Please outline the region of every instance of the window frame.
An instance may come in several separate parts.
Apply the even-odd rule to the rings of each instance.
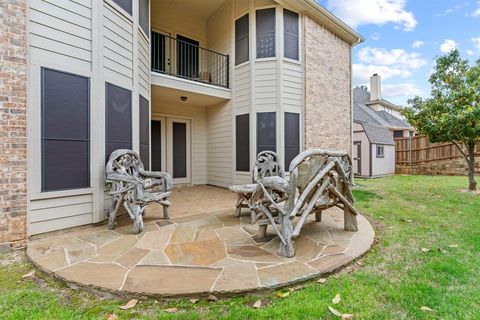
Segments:
[[[284,7],[282,11],[283,23],[283,58],[289,60],[289,61],[300,62],[300,56],[301,58],[300,49],[300,34],[301,30],[300,25],[300,14],[297,12],[285,8]],[[293,35],[291,36],[296,36],[297,40],[297,59],[289,57],[286,56],[286,34]],[[297,18],[297,34],[295,35],[287,32],[286,30],[286,26],[285,13],[288,12],[295,14]]]
[[[385,145],[378,145],[377,143],[376,148],[376,158],[385,158]]]
[[[255,58],[258,60],[264,59],[268,60],[269,59],[273,59],[277,58],[278,51],[277,44],[277,38],[276,40],[277,32],[277,12],[276,7],[266,7],[264,8],[259,8],[255,10]],[[262,11],[269,11],[273,12],[273,31],[265,32],[261,32],[262,34],[273,33],[273,55],[259,57],[258,42],[259,38],[258,23],[258,13]]]
[[[92,152],[91,133],[91,107],[92,103],[91,98],[91,78],[87,76],[74,73],[53,68],[42,66],[40,70],[40,133],[41,131],[40,140],[40,191],[41,193],[66,191],[87,189],[91,188],[91,176],[92,172],[91,167],[91,156]],[[85,186],[77,187],[60,188],[52,189],[46,189],[45,182],[45,168],[44,164],[45,158],[45,125],[44,121],[45,117],[45,70],[52,71],[83,78],[87,80],[87,112],[86,116],[87,122],[87,126],[86,130],[87,134],[87,138],[82,141],[87,142],[87,180]],[[72,141],[81,141],[77,139]],[[69,139],[65,139],[67,142]]]
[[[235,67],[241,65],[250,61],[250,14],[248,12],[234,20],[234,45],[235,59],[234,63]],[[247,47],[247,58],[245,61],[237,62],[237,43],[241,40],[248,40],[246,41]],[[242,37],[241,39],[237,40],[237,36],[236,32],[237,28],[237,21],[244,18],[248,19],[247,20],[247,29],[246,36]]]

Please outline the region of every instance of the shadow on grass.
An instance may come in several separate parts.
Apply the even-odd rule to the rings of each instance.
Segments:
[[[356,189],[358,190],[352,190],[354,196],[357,202],[368,202],[375,199],[382,199],[382,197],[373,192],[365,190],[360,190]]]

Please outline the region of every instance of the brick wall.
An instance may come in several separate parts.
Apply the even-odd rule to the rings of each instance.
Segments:
[[[456,158],[458,159],[439,160],[426,162],[412,165],[412,169],[407,165],[396,165],[396,174],[408,174],[431,175],[451,175],[466,176],[468,172],[467,169],[467,164],[463,158]],[[476,174],[480,174],[480,159],[477,158],[476,165]]]
[[[1,0],[0,5],[0,244],[9,244],[14,247],[24,245],[27,237],[26,223],[27,215],[27,157],[26,88],[27,56],[26,33],[26,0]]]
[[[306,79],[305,96],[305,149],[321,148],[346,151],[351,153],[352,145],[351,83],[351,46],[346,42],[307,16],[304,17],[305,51],[305,75]]]

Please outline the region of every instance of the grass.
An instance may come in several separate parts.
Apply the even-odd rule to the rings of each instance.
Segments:
[[[143,300],[134,308],[123,312],[119,307],[127,301],[104,293],[93,294],[70,288],[59,282],[39,273],[32,279],[21,280],[22,276],[33,268],[20,253],[0,256],[0,319],[107,319],[109,314],[115,313],[119,319],[148,319],[155,318],[208,319],[230,318],[237,319],[339,319],[327,309],[336,293],[341,294],[341,302],[333,307],[344,313],[354,314],[356,319],[480,319],[480,197],[460,192],[466,185],[466,178],[457,177],[396,176],[374,180],[356,180],[357,186],[354,192],[357,199],[357,206],[373,223],[377,238],[373,248],[362,260],[364,267],[355,264],[328,278],[326,283],[308,282],[285,298],[277,298],[274,291],[220,300],[216,302],[200,301],[194,305],[188,300]],[[250,306],[257,300],[263,300],[263,306],[258,310]],[[162,310],[176,306],[179,311],[173,315]],[[434,312],[423,312],[421,306],[428,306]],[[430,252],[422,252],[420,248],[428,248]]]

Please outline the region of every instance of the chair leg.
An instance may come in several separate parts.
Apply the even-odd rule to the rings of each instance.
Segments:
[[[286,244],[280,242],[279,249],[279,254],[283,256],[288,257],[290,258],[295,256],[295,253],[294,242],[292,238],[293,229],[293,225],[292,222],[288,216],[287,216],[280,218],[282,219],[281,224],[281,232]]]
[[[240,217],[241,213],[242,203],[243,203],[243,199],[241,195],[242,194],[238,194],[238,197],[236,205],[236,210],[235,215],[236,217]]]
[[[114,197],[114,198],[110,207],[108,211],[108,215],[109,219],[108,226],[110,230],[111,230],[115,229],[116,225],[116,216],[122,201],[122,199],[118,197]]]
[[[257,237],[260,239],[262,239],[266,237],[267,231],[267,226],[269,225],[261,223],[263,224],[260,224],[258,229],[258,233]]]
[[[317,222],[321,222],[322,216],[322,210],[316,210],[315,213],[315,221]]]
[[[358,231],[357,217],[356,219],[356,217],[347,206],[344,206],[344,230],[349,231]]]
[[[137,204],[133,204],[132,209],[132,210],[134,214],[134,228],[133,233],[136,234],[137,234],[143,231],[144,226],[143,221],[142,211],[141,206]]]
[[[167,205],[163,205],[163,218],[165,219],[169,219],[169,206]]]

